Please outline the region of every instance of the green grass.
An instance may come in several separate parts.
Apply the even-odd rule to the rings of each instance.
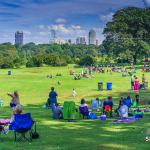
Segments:
[[[5,101],[5,106],[0,108],[0,118],[10,118],[12,113],[9,107],[10,97],[7,96],[7,92],[11,92],[18,89],[20,95],[21,103],[24,107],[24,112],[31,112],[33,117],[37,122],[38,131],[40,135],[40,139],[35,140],[31,143],[25,142],[21,142],[13,143],[13,132],[11,132],[7,135],[1,135],[0,150],[69,150],[138,150],[149,150],[149,142],[145,142],[144,139],[146,135],[146,131],[150,125],[150,113],[146,113],[143,119],[139,120],[135,123],[114,125],[108,123],[112,120],[108,119],[107,121],[93,120],[80,120],[73,123],[69,123],[65,121],[56,121],[51,119],[51,111],[43,108],[42,107],[46,101],[50,90],[50,87],[54,86],[59,95],[58,102],[62,103],[67,100],[72,100],[72,89],[75,88],[77,93],[77,96],[75,100],[77,105],[79,104],[81,98],[85,98],[89,102],[92,98],[99,97],[100,99],[104,99],[111,94],[115,100],[116,106],[120,97],[129,95],[132,97],[136,96],[134,92],[130,90],[130,77],[121,77],[121,74],[117,73],[109,74],[94,74],[95,78],[91,79],[82,79],[78,81],[73,80],[73,77],[69,75],[69,70],[74,69],[78,73],[83,69],[77,68],[75,69],[71,66],[67,67],[45,67],[41,68],[21,69],[12,69],[12,76],[8,76],[7,73],[8,70],[0,70],[0,97]],[[104,83],[104,87],[106,87],[106,82],[113,82],[113,91],[97,91],[97,84],[100,80]],[[140,91],[141,101],[142,104],[146,104],[149,99],[150,101],[150,88],[146,91]],[[64,75],[61,77],[56,77],[52,79],[45,78],[47,74],[57,75],[57,73],[61,73]],[[150,77],[149,72],[145,74],[150,84]],[[138,71],[137,76],[141,79],[142,72]],[[58,86],[57,81],[61,81],[62,85]]]

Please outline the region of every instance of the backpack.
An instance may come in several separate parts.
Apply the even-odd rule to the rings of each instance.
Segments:
[[[36,130],[36,121],[35,124],[35,129],[33,133],[32,134],[32,139],[38,139],[39,137],[39,135],[37,131]]]
[[[96,113],[95,115],[93,112],[90,112],[89,115],[89,119],[97,119]]]

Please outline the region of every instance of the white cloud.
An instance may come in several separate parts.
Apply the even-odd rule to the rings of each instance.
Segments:
[[[106,15],[100,16],[100,20],[104,22],[106,22],[111,21],[114,13],[110,12],[112,13],[110,13]]]
[[[81,26],[77,25],[66,26],[63,24],[57,24],[59,25],[54,25],[48,26],[49,31],[50,30],[53,30],[64,33],[65,34],[73,34],[77,32],[78,33],[84,33],[85,30],[82,29]]]
[[[26,30],[25,30],[22,32],[26,35],[30,36],[31,34],[31,32]]]
[[[49,35],[49,32],[39,32],[40,37],[41,36],[45,36]]]
[[[66,19],[62,18],[58,18],[54,21],[59,24],[63,24],[67,22]]]
[[[48,26],[48,27],[49,30],[53,30],[65,33],[69,33],[70,32],[68,28],[63,25],[65,24],[57,24],[59,25],[54,25]]]
[[[81,26],[77,25],[71,25],[71,28],[76,30],[80,30],[81,28]]]
[[[45,29],[45,25],[39,25],[38,28],[42,30],[43,29]]]

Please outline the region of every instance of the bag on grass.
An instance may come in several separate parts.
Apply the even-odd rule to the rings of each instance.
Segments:
[[[89,119],[97,119],[96,113],[95,115],[93,112],[90,112],[89,115]]]
[[[35,124],[35,129],[33,133],[32,134],[32,139],[38,139],[39,137],[39,135],[37,131],[36,130],[36,121]]]

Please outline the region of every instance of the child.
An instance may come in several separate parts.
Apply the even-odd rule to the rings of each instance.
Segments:
[[[76,92],[74,88],[73,89],[72,94],[73,98],[75,98],[77,93]]]

